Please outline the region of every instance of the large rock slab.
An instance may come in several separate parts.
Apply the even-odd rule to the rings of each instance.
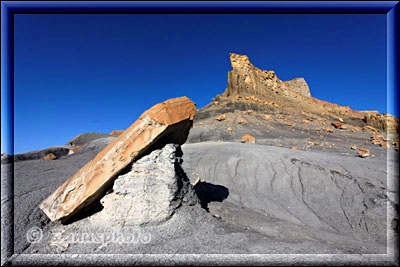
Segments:
[[[106,195],[101,199],[101,204],[105,207],[94,219],[95,222],[99,222],[113,227],[118,226],[123,226],[158,224],[167,220],[173,215],[176,209],[183,205],[194,205],[199,202],[194,190],[181,166],[181,161],[182,152],[180,146],[175,144],[167,144],[164,148],[155,150],[148,155],[133,163],[132,168],[127,174],[119,176],[115,181],[113,187],[113,192]]]
[[[145,112],[125,131],[94,158],[63,184],[52,194],[42,202],[39,206],[52,221],[57,220],[67,221],[76,214],[102,196],[120,172],[128,166],[133,161],[148,152],[158,148],[162,148],[165,144],[170,143],[182,144],[186,141],[189,131],[192,126],[194,117],[197,109],[194,103],[186,97],[180,97],[178,98],[170,99],[154,106]]]

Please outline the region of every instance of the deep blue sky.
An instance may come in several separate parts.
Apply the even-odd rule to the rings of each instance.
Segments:
[[[247,54],[254,65],[262,69],[274,70],[282,81],[304,76],[310,87],[311,94],[315,97],[359,110],[376,110],[386,113],[386,15],[152,15],[58,15],[16,14],[15,19],[15,141],[15,154],[63,144],[78,134],[91,131],[107,133],[116,129],[126,129],[146,109],[169,98],[187,95],[200,108],[209,103],[215,95],[223,92],[227,85],[227,73],[230,69],[229,52]]]

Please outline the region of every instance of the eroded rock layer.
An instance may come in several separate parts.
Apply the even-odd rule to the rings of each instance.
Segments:
[[[310,93],[309,88],[304,78],[297,78],[290,81],[282,81],[279,79],[274,71],[262,70],[254,66],[246,55],[242,55],[231,53],[230,57],[232,69],[228,74],[228,87],[222,96],[229,96],[237,94],[249,94],[261,96],[268,96],[272,94],[293,95],[297,94],[308,97],[311,96]]]

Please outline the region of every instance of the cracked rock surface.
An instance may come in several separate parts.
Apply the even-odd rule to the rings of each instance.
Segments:
[[[398,234],[391,229],[391,217],[397,218],[398,201],[397,196],[398,174],[390,171],[398,168],[397,158],[390,157],[386,159],[349,157],[315,151],[295,151],[285,148],[254,144],[253,145],[225,142],[207,142],[183,145],[182,168],[192,183],[200,176],[202,187],[197,184],[194,188],[208,211],[198,205],[182,205],[169,220],[155,224],[124,226],[95,222],[102,211],[66,225],[49,222],[36,206],[41,201],[114,139],[110,137],[92,141],[73,154],[55,161],[33,160],[14,163],[14,247],[16,253],[24,253],[12,260],[16,264],[27,264],[29,255],[58,254],[67,255],[91,253],[95,254],[170,253],[174,255],[196,254],[343,254],[362,255],[385,253]],[[104,232],[117,232],[132,231],[142,237],[151,237],[150,241],[125,244],[112,242],[92,243],[75,242],[67,239],[55,240],[58,235],[67,238],[74,234],[79,236]],[[161,153],[154,157],[142,158],[141,165],[134,169],[138,171],[147,164],[158,170],[160,161],[168,162],[168,153]],[[39,226],[44,234],[40,242],[28,244],[26,234],[32,226]],[[121,192],[131,191],[128,179],[114,186]],[[2,164],[2,178],[6,178],[10,171],[10,164]],[[29,262],[43,262],[44,258],[29,258]],[[2,196],[2,203],[10,200]],[[111,263],[111,257],[103,261]],[[360,258],[364,264],[368,259]],[[394,185],[389,186],[394,179]]]
[[[193,188],[181,167],[181,150],[179,145],[173,144],[167,144],[164,148],[155,150],[148,155],[133,163],[131,170],[127,173],[118,177],[113,186],[113,192],[103,197],[100,203],[105,207],[98,215],[94,217],[93,221],[105,223],[111,225],[129,226],[133,225],[156,224],[166,221],[172,216],[176,209],[183,205],[195,205],[198,200]]]

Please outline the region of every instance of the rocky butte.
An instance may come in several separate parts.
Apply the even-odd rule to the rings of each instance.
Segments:
[[[194,121],[194,127],[190,134],[188,141],[192,143],[208,141],[230,141],[239,142],[244,136],[249,135],[253,136],[258,144],[276,145],[288,147],[302,145],[305,150],[309,149],[307,142],[317,142],[322,145],[317,147],[325,150],[325,143],[331,149],[336,143],[351,148],[351,138],[359,138],[359,131],[370,133],[377,131],[384,132],[389,135],[393,135],[392,145],[398,150],[397,142],[399,121],[393,116],[377,112],[352,110],[349,106],[342,106],[312,97],[309,86],[304,78],[298,78],[288,81],[281,81],[273,70],[262,70],[254,66],[247,55],[231,53],[230,58],[232,70],[228,72],[228,78],[227,87],[224,92],[213,98],[211,103],[199,110]]]
[[[298,78],[288,81],[281,81],[274,71],[262,70],[254,66],[250,61],[247,55],[242,55],[231,53],[230,55],[230,59],[232,67],[232,71],[228,72],[228,87],[222,95],[226,97],[239,94],[247,94],[265,97],[275,93],[287,96],[293,96],[300,95],[310,97],[311,95],[307,84],[304,78]]]

